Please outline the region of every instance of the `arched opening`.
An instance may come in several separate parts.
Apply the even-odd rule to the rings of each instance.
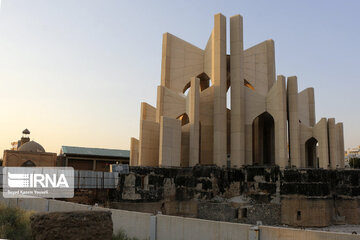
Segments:
[[[231,109],[231,87],[229,87],[226,94],[226,105],[228,109]]]
[[[188,82],[185,86],[183,90],[183,94],[186,96],[187,95],[191,85],[191,82]]]
[[[181,120],[181,125],[183,126],[189,123],[189,118],[187,114],[185,113],[177,117],[178,120]]]
[[[202,91],[206,89],[211,86],[211,81],[207,74],[204,72],[195,77],[200,79],[200,90]],[[191,85],[191,81],[190,81],[184,86],[183,90],[183,94],[186,96],[187,95]]]
[[[23,167],[36,167],[36,165],[34,164],[35,163],[30,160],[28,160],[21,165]]]
[[[226,98],[227,116],[227,155],[227,167],[230,168],[231,164],[231,125],[231,85],[230,80],[228,77],[227,86]]]
[[[251,90],[255,90],[255,89],[245,78],[244,80],[244,86],[245,86],[251,89]]]
[[[308,139],[305,144],[305,154],[307,167],[312,168],[316,168],[318,164],[317,163],[317,147],[318,141],[313,137],[309,139]]]
[[[204,72],[200,74],[196,77],[200,79],[200,90],[202,91],[206,89],[211,86],[211,82],[209,76],[205,73]]]
[[[269,113],[265,112],[256,118],[255,118],[252,125],[253,141],[253,165],[275,165],[275,140],[274,121],[273,117]]]

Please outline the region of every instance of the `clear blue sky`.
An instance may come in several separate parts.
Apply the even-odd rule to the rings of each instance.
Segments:
[[[10,148],[10,142],[19,139],[23,129],[29,128],[33,139],[42,144],[47,151],[58,152],[62,145],[71,145],[128,149],[130,136],[138,137],[139,127],[140,102],[145,101],[156,106],[156,88],[160,81],[162,33],[169,32],[203,49],[213,26],[213,15],[220,12],[228,17],[240,13],[244,18],[244,39],[246,48],[270,38],[275,40],[276,56],[276,73],[287,76],[298,75],[299,90],[313,86],[315,90],[316,112],[317,121],[322,117],[335,117],[337,121],[344,122],[346,147],[360,145],[360,113],[359,109],[360,69],[360,1],[253,1],[132,1],[90,0],[2,0],[0,11],[0,151]]]

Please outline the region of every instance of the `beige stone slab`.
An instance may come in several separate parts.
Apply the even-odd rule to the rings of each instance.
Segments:
[[[345,158],[344,154],[345,150],[344,145],[344,138],[343,127],[343,123],[338,123],[336,124],[337,138],[338,138],[337,141],[338,152],[339,164],[339,168],[344,168],[345,161],[344,156]]]
[[[319,167],[322,168],[327,169],[330,167],[329,158],[328,139],[328,135],[327,120],[326,118],[322,118],[315,126],[313,130],[313,134],[316,139],[317,139],[319,144],[318,148],[319,160]]]
[[[294,77],[288,77],[287,82],[287,88],[289,119],[289,131],[290,159],[290,163],[292,166],[301,167],[300,150],[300,136],[299,127],[298,104],[298,94],[297,79],[294,75]]]
[[[267,102],[267,112],[273,116],[275,123],[275,163],[282,168],[288,167],[287,138],[287,108],[286,99],[285,76],[279,76],[276,82],[271,89],[268,94],[266,102]]]
[[[156,108],[152,106],[151,105],[144,102],[142,102],[141,105],[141,120],[157,121],[156,120]]]
[[[234,167],[240,167],[245,164],[245,112],[244,95],[243,64],[243,18],[239,15],[235,15],[230,18],[230,61],[231,83],[231,160],[231,165]]]
[[[131,138],[130,147],[130,166],[138,166],[139,164],[139,140],[135,138]]]
[[[220,14],[216,14],[214,17],[214,30],[212,36],[212,53],[213,51],[212,60],[212,78],[215,86],[214,91],[214,112],[213,121],[214,131],[213,135],[214,139],[213,146],[213,160],[215,165],[222,166],[226,166],[227,154],[227,144],[226,129],[227,125],[226,110],[226,20],[224,16]]]
[[[329,118],[328,121],[328,137],[329,143],[328,141],[329,147],[329,155],[330,165],[331,169],[335,169],[339,167],[340,163],[338,153],[338,149],[339,149],[337,145],[338,144],[337,139],[338,139],[337,134],[335,123],[335,118]]]
[[[189,108],[188,106],[189,112],[190,129],[189,154],[189,166],[194,166],[198,164],[199,164],[199,147],[200,141],[199,143],[200,137],[200,101],[200,79],[196,78],[192,78],[191,81],[189,96]]]
[[[160,122],[160,126],[159,149],[159,166],[164,167],[180,167],[181,147],[181,121],[176,119],[169,118],[162,116]]]
[[[139,165],[144,166],[158,166],[159,162],[159,123],[151,121],[143,120],[141,121],[140,122],[140,131],[139,158]]]

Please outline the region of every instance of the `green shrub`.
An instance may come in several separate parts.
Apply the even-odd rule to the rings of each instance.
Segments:
[[[349,163],[349,165],[353,168],[360,168],[360,158],[350,158]]]
[[[113,234],[112,240],[137,240],[137,238],[131,238],[126,235],[124,231],[120,230],[117,234]]]
[[[10,208],[0,204],[0,239],[23,240],[28,240],[32,239],[31,235],[30,218],[32,212],[28,212],[17,208]]]

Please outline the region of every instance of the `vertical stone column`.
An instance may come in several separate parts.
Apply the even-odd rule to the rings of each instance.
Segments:
[[[157,89],[157,99],[156,112],[156,116],[155,121],[159,123],[161,118],[164,114],[164,88],[162,86],[158,86]]]
[[[191,79],[191,83],[189,93],[189,112],[188,112],[190,127],[189,160],[189,166],[191,167],[196,165],[199,164],[199,129],[199,124],[200,114],[199,110],[200,102],[200,79],[194,77]]]
[[[244,88],[243,65],[243,19],[241,15],[235,15],[230,18],[230,63],[231,85],[231,163],[232,167],[240,167],[245,164],[245,119]]]
[[[140,138],[139,151],[139,165],[144,166],[148,166],[157,167],[159,163],[159,123],[151,121],[145,120],[140,120],[140,135],[139,140]]]
[[[316,123],[315,108],[315,103],[314,88],[309,88],[308,90],[308,94],[309,110],[309,119],[310,127],[314,127]]]
[[[316,125],[313,130],[313,134],[314,136],[318,141],[318,145],[317,149],[319,157],[319,167],[324,169],[328,169],[329,165],[329,154],[328,133],[328,127],[327,120],[326,118],[322,118]]]
[[[298,90],[297,79],[296,75],[291,77],[288,77],[287,82],[287,88],[288,110],[289,132],[289,138],[290,164],[299,167],[304,167],[306,163],[302,163],[300,157],[300,130],[298,112]]]
[[[288,165],[287,142],[287,112],[286,95],[285,76],[279,75],[276,82],[277,92],[276,99],[277,106],[274,106],[276,110],[274,114],[275,119],[275,163],[282,168],[284,168]]]
[[[336,129],[338,141],[338,145],[337,143],[338,148],[339,166],[340,168],[344,168],[345,167],[344,164],[345,159],[343,158],[345,157],[344,154],[345,149],[344,148],[344,140],[343,127],[343,123],[337,123],[336,125]]]
[[[214,17],[214,28],[212,36],[212,78],[214,83],[213,88],[214,86],[214,127],[213,158],[214,164],[221,167],[226,166],[227,154],[227,119],[226,96],[227,87],[226,80],[227,69],[226,68],[226,18],[221,14],[216,14]]]
[[[141,166],[158,166],[159,162],[159,124],[156,120],[157,113],[157,109],[146,103],[141,103],[140,129],[139,136],[139,155],[138,164]]]
[[[168,33],[164,33],[163,35],[162,50],[162,54],[161,73],[161,86],[170,87],[170,62],[171,56],[170,49],[171,51],[170,44],[170,39],[171,35]]]
[[[176,119],[169,118],[162,116],[160,120],[160,125],[159,148],[159,166],[163,167],[168,166],[180,167],[181,147],[181,121]]]
[[[328,135],[329,143],[329,151],[330,155],[329,156],[331,169],[337,169],[335,168],[339,167],[338,156],[337,137],[337,135],[335,123],[335,119],[333,118],[329,118],[328,121],[328,131],[329,137]]]
[[[268,86],[267,87],[269,92],[272,87],[274,83],[276,80],[275,58],[275,52],[274,41],[271,39],[265,41],[266,51],[267,65],[266,63],[267,71],[267,82]]]
[[[139,141],[135,138],[132,137],[131,139],[130,148],[130,166],[138,166],[139,150]]]

